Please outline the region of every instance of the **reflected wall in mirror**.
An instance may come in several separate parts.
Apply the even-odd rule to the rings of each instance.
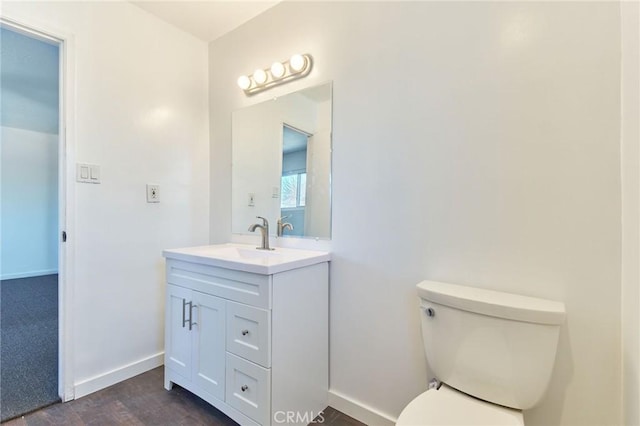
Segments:
[[[270,235],[274,235],[329,239],[331,235],[331,140],[332,86],[327,84],[306,89],[235,111],[232,116],[232,232],[238,234],[253,234],[248,231],[248,226],[256,222],[256,216],[266,217],[270,223]],[[282,226],[277,226],[279,218]]]

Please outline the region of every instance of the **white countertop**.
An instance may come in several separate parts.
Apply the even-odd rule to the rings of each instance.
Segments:
[[[173,259],[259,274],[269,275],[332,260],[329,252],[283,248],[276,248],[270,251],[256,249],[254,245],[228,243],[224,244],[174,249],[163,250],[163,257]]]

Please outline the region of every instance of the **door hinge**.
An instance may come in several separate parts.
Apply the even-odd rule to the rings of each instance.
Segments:
[[[67,240],[67,236],[66,231],[62,231],[62,242],[66,242]]]

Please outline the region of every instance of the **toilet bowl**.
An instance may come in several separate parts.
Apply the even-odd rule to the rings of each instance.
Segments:
[[[438,390],[434,389],[429,390],[417,396],[404,408],[397,421],[396,426],[467,426],[471,424],[481,426],[524,426],[523,416],[521,411],[486,402],[458,391],[443,384]]]
[[[402,410],[397,422],[397,426],[467,426],[476,425],[507,426],[524,425],[522,410],[532,408],[541,400],[549,384],[555,360],[560,328],[565,318],[564,303],[490,290],[431,281],[424,281],[416,285],[420,303],[422,334],[426,357],[431,371],[440,385],[417,396]]]

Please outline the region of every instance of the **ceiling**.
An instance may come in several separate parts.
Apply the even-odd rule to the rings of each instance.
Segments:
[[[146,1],[132,1],[130,2],[163,20],[207,42],[214,40],[229,32],[280,2],[278,1],[211,0],[205,1],[180,0],[170,1]]]

